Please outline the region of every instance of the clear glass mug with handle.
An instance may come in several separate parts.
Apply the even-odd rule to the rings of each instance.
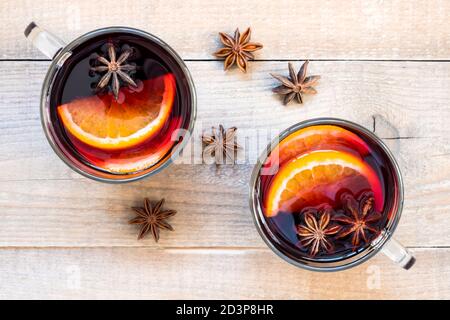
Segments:
[[[52,60],[43,84],[40,105],[42,125],[48,141],[55,152],[70,168],[85,176],[98,181],[116,183],[134,181],[155,174],[170,164],[185,146],[193,129],[196,116],[196,96],[193,81],[188,69],[178,54],[162,40],[153,35],[141,30],[125,27],[110,27],[91,31],[66,44],[56,36],[41,28],[33,22],[25,29],[25,36],[46,56]],[[143,115],[149,117],[155,105],[160,106],[159,112],[152,116],[160,122],[149,121],[144,135],[142,130],[138,131],[141,136],[151,138],[130,140],[122,139],[121,132],[115,136],[128,143],[103,149],[101,144],[105,141],[111,144],[108,136],[104,139],[89,139],[93,133],[80,130],[81,124],[71,124],[76,130],[68,130],[58,110],[62,105],[74,108],[83,104],[85,108],[97,108],[103,110],[116,108],[115,116],[124,110],[136,110],[135,124]],[[112,58],[111,54],[116,55],[115,59],[118,63],[122,56],[131,61],[126,68],[133,69],[134,85],[125,87],[122,79],[113,74],[109,79],[116,79],[120,87],[117,98],[110,89],[99,91],[97,87],[91,87],[95,80],[98,84],[104,77],[108,68],[117,67],[118,64],[106,66],[103,62]],[[104,72],[93,73],[93,65]],[[158,102],[154,103],[155,92],[160,95]],[[122,132],[128,130],[123,124]],[[113,81],[107,85],[113,87]],[[171,111],[163,113],[162,109]]]
[[[264,241],[276,254],[288,262],[299,267],[315,271],[339,271],[355,266],[373,257],[376,253],[381,252],[405,269],[410,269],[416,260],[408,250],[392,237],[401,216],[404,194],[402,178],[398,164],[387,146],[373,133],[359,125],[345,120],[330,118],[320,118],[301,122],[283,131],[268,145],[255,166],[250,180],[250,207],[257,230]],[[356,217],[345,209],[359,208],[355,205],[341,207],[337,199],[346,199],[354,185],[358,184],[354,192],[367,186],[359,184],[372,173],[380,176],[381,185],[367,184],[380,191],[371,194],[382,195],[378,219],[368,218],[366,226],[371,227],[369,223],[377,223],[376,230],[357,229],[357,224],[348,224],[354,221],[364,224],[361,214],[367,211],[359,205],[360,212],[356,212]],[[310,204],[318,199],[329,203],[317,206],[318,210]],[[355,238],[363,244],[362,237],[370,237],[364,244],[356,247]],[[356,171],[364,173],[364,177],[356,175]],[[351,228],[367,233],[355,233]],[[310,250],[316,244],[315,250]],[[331,248],[337,252],[332,253]]]

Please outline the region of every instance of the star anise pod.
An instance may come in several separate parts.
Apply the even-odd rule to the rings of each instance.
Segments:
[[[317,84],[317,83],[320,78],[318,75],[306,76],[308,67],[309,61],[305,61],[301,67],[298,73],[296,74],[293,64],[290,62],[288,63],[289,73],[289,77],[284,76],[276,74],[272,74],[270,75],[282,83],[281,85],[273,89],[273,92],[284,96],[283,104],[286,105],[290,102],[296,97],[297,102],[301,104],[303,103],[303,94],[315,94],[318,92],[312,87]]]
[[[219,33],[221,41],[225,47],[220,49],[213,54],[217,57],[225,58],[224,65],[224,70],[228,70],[235,62],[241,71],[246,72],[247,68],[247,61],[254,58],[252,52],[262,49],[263,45],[259,43],[254,42],[250,42],[251,34],[251,29],[249,28],[242,34],[240,34],[238,27],[235,32],[234,37],[221,32]]]
[[[159,200],[153,208],[149,199],[145,197],[144,202],[144,207],[133,207],[132,209],[137,213],[137,217],[129,221],[129,224],[136,224],[141,226],[138,236],[138,240],[142,239],[146,234],[150,232],[157,243],[159,239],[159,233],[160,229],[163,229],[173,231],[173,229],[171,225],[165,221],[167,218],[171,217],[176,214],[176,210],[161,210],[164,203],[164,199]]]
[[[138,86],[128,73],[136,70],[136,66],[128,64],[126,64],[127,59],[129,58],[133,51],[131,47],[122,52],[118,59],[116,59],[116,50],[112,42],[108,42],[108,52],[109,60],[102,56],[100,56],[96,59],[103,65],[96,66],[91,68],[92,71],[100,73],[106,72],[101,78],[97,85],[97,90],[102,89],[109,84],[110,80],[112,83],[112,89],[115,99],[118,100],[120,86],[120,82],[119,78],[125,83],[134,87]]]
[[[237,151],[240,147],[237,142],[236,135],[237,127],[232,127],[226,130],[224,128],[222,125],[219,125],[218,131],[215,127],[212,127],[212,134],[202,134],[202,142],[204,143],[205,147],[203,151],[203,157],[208,156],[214,156],[216,165],[223,164],[224,162],[224,157],[232,161],[232,163],[236,163],[235,162]]]
[[[331,213],[332,209],[328,207],[321,209],[309,208],[303,211],[301,214],[304,218],[305,225],[297,225],[297,233],[301,239],[300,244],[305,247],[309,247],[310,254],[313,258],[322,248],[328,252],[332,252],[333,245],[328,238],[336,234],[340,231],[341,227],[337,225],[329,226],[331,218]]]
[[[355,249],[357,249],[361,241],[367,243],[375,238],[381,232],[375,224],[382,218],[382,214],[378,212],[374,209],[374,198],[372,192],[363,192],[357,200],[351,194],[346,193],[341,196],[341,202],[343,205],[344,213],[338,214],[333,217],[333,220],[340,222],[346,225],[337,237],[338,238],[343,238],[351,234],[352,234],[352,244]]]

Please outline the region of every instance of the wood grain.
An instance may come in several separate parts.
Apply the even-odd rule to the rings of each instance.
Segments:
[[[450,107],[450,29],[448,25],[450,2],[445,0],[391,1],[376,0],[318,1],[203,0],[187,1],[167,0],[105,1],[11,0],[0,0],[0,77],[0,298],[82,298],[163,298],[345,299],[450,299],[450,204]],[[132,184],[110,185],[93,182],[73,172],[53,153],[44,136],[39,119],[39,94],[49,61],[23,37],[23,29],[33,19],[68,42],[93,29],[114,25],[125,25],[142,29],[161,37],[186,59],[196,84],[198,97],[198,118],[194,140],[185,153],[185,160],[191,156],[195,163],[179,163],[153,177]],[[257,234],[248,206],[248,182],[255,159],[271,137],[291,125],[303,120],[325,116],[344,118],[358,123],[374,131],[388,144],[398,160],[405,182],[405,209],[395,237],[412,250],[418,261],[411,270],[405,272],[381,254],[351,270],[327,274],[304,271],[288,264],[271,252]],[[322,75],[317,95],[307,97],[304,105],[284,107],[270,89],[278,84],[268,73],[287,73],[287,60],[302,60],[311,58],[310,73]],[[239,127],[238,136],[245,148],[241,153],[238,166],[217,167],[200,163],[198,138],[202,130],[220,124]],[[224,74],[222,64],[211,55],[220,45],[216,32],[253,27],[253,39],[264,44],[244,76],[235,70]],[[171,220],[176,232],[164,232],[158,245],[149,239],[136,241],[137,230],[126,223],[133,215],[129,207],[139,205],[144,196],[167,199],[166,206],[180,212]]]
[[[334,1],[321,0],[307,1],[230,0],[225,3],[219,0],[201,1],[155,0],[124,1],[104,0],[100,3],[85,0],[75,1],[41,0],[37,6],[34,0],[1,0],[0,19],[5,27],[0,29],[0,59],[25,59],[46,58],[24,40],[23,31],[30,21],[36,20],[66,41],[70,41],[82,34],[97,28],[114,25],[124,25],[139,28],[158,35],[171,45],[186,59],[212,59],[211,55],[219,46],[217,32],[222,31],[232,33],[236,27],[245,28],[250,25],[254,31],[254,39],[265,44],[264,49],[257,55],[257,59],[404,59],[411,60],[434,59],[448,60],[450,45],[450,30],[448,26],[450,3],[445,0],[391,1],[366,1],[362,0]]]
[[[232,298],[261,299],[412,299],[450,299],[450,287],[445,279],[449,279],[450,249],[415,249],[414,253],[418,259],[417,264],[409,271],[402,270],[382,255],[378,255],[370,261],[353,269],[337,273],[320,273],[305,271],[290,265],[267,250],[217,250],[213,252],[206,250],[152,250],[141,248],[49,249],[16,249],[0,250],[0,298],[31,299],[61,298],[78,299],[149,298],[160,299],[170,298],[187,299],[228,299]]]
[[[173,220],[177,232],[163,234],[160,247],[234,246],[241,247],[264,247],[254,227],[248,207],[248,184],[254,160],[266,143],[250,146],[265,128],[272,129],[270,136],[298,121],[321,116],[336,116],[355,121],[377,132],[391,148],[397,157],[404,176],[406,190],[405,209],[397,234],[398,238],[408,246],[445,246],[450,244],[450,228],[441,221],[450,219],[450,201],[448,195],[450,188],[450,159],[449,128],[446,123],[450,113],[450,63],[369,62],[315,62],[311,64],[311,72],[323,75],[318,95],[307,97],[306,105],[283,107],[269,89],[277,83],[267,74],[272,71],[284,73],[286,62],[256,62],[252,64],[253,72],[244,76],[235,71],[225,76],[216,62],[188,62],[196,82],[198,94],[198,130],[222,123],[227,126],[237,125],[247,147],[242,153],[242,165],[219,167],[202,164],[177,164],[155,176],[137,183],[117,186],[97,183],[81,177],[63,164],[51,150],[42,132],[38,113],[40,87],[49,62],[0,62],[0,97],[0,164],[3,169],[0,179],[0,205],[3,222],[0,226],[0,246],[155,246],[151,240],[136,242],[136,229],[125,222],[133,216],[128,207],[135,205],[146,195],[154,199],[165,196],[168,206],[180,212]],[[198,142],[199,132],[194,136]]]

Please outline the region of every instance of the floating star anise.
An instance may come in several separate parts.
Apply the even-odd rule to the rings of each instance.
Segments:
[[[202,134],[202,141],[205,145],[203,152],[203,157],[208,156],[214,156],[216,165],[223,164],[224,162],[224,157],[229,159],[234,163],[236,158],[237,151],[240,147],[237,142],[236,135],[237,127],[232,127],[226,130],[224,128],[222,125],[219,125],[218,131],[215,127],[212,127],[212,134]]]
[[[251,29],[249,28],[241,35],[238,28],[237,28],[234,35],[234,38],[231,36],[221,32],[219,33],[221,41],[225,47],[220,49],[213,54],[217,57],[225,58],[224,65],[224,70],[228,70],[235,62],[241,71],[246,72],[247,68],[247,61],[254,58],[252,52],[262,49],[263,45],[259,43],[250,42],[251,34]]]
[[[296,74],[293,64],[289,62],[288,64],[289,72],[289,77],[284,76],[276,74],[272,74],[270,75],[279,81],[283,84],[273,89],[273,92],[284,96],[283,104],[286,105],[290,102],[296,97],[297,102],[301,104],[303,103],[303,94],[315,94],[318,92],[312,87],[317,84],[317,83],[320,78],[318,75],[306,76],[309,61],[305,61],[301,67],[298,73]]]
[[[310,247],[309,251],[311,256],[315,256],[321,249],[325,249],[327,252],[331,252],[333,248],[333,244],[327,238],[336,234],[340,231],[341,227],[337,225],[333,226],[329,226],[331,218],[331,213],[332,209],[328,207],[319,210],[314,208],[305,209],[301,214],[304,218],[305,225],[297,225],[297,233],[301,239],[300,244],[305,247]]]
[[[131,48],[125,49],[116,61],[116,49],[112,43],[108,43],[108,50],[109,60],[102,56],[100,56],[96,59],[103,65],[92,67],[91,70],[100,73],[106,72],[99,81],[97,85],[97,89],[102,89],[109,84],[110,80],[112,83],[112,89],[115,99],[118,100],[120,85],[119,77],[125,83],[134,87],[138,86],[128,73],[136,70],[136,66],[128,64],[125,64],[127,59],[129,58],[133,51]]]
[[[344,214],[338,214],[333,217],[333,220],[347,225],[337,237],[338,238],[343,238],[351,234],[352,234],[352,244],[354,249],[357,249],[361,241],[367,243],[375,238],[380,232],[379,228],[375,225],[382,217],[382,214],[378,212],[374,209],[374,198],[372,192],[363,192],[357,200],[351,194],[346,193],[341,196],[341,203],[343,204]]]
[[[130,224],[136,224],[141,225],[140,231],[138,235],[138,240],[142,239],[146,234],[150,232],[157,243],[159,239],[159,233],[160,229],[163,229],[173,231],[173,229],[171,225],[164,220],[176,214],[176,210],[161,210],[164,203],[164,199],[159,200],[153,208],[148,198],[145,198],[144,203],[144,207],[133,207],[132,209],[137,213],[137,217],[129,221]]]

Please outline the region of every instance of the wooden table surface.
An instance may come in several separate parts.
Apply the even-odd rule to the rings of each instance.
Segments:
[[[369,298],[450,298],[450,62],[450,1],[427,0],[407,1],[304,1],[180,0],[98,1],[0,0],[0,167],[0,298],[296,298],[300,299]],[[262,149],[248,151],[242,164],[219,167],[203,164],[177,164],[153,177],[132,184],[110,185],[91,181],[71,171],[52,151],[44,136],[39,119],[39,98],[42,83],[50,61],[24,39],[23,30],[33,19],[68,42],[87,31],[104,26],[123,25],[139,28],[164,38],[185,60],[195,80],[198,97],[198,124],[204,128],[222,123],[253,134],[251,129],[278,131],[302,120],[325,116],[339,117],[356,122],[374,131],[389,145],[399,162],[405,181],[405,208],[395,237],[417,256],[417,264],[409,271],[402,270],[381,254],[353,269],[336,273],[309,272],[290,265],[271,252],[259,237],[248,208],[248,183],[253,164],[251,158]],[[254,40],[265,44],[245,75],[236,70],[224,73],[220,62],[211,55],[219,46],[217,31],[233,32],[236,27],[243,29],[252,26]],[[270,89],[278,83],[268,73],[287,73],[287,61],[294,61],[297,69],[305,58],[311,59],[310,73],[322,75],[317,95],[307,97],[304,105],[284,107]],[[168,207],[180,212],[171,220],[176,232],[162,232],[160,243],[156,244],[149,238],[137,242],[137,229],[126,222],[133,216],[130,206],[138,205],[145,195],[154,200],[165,196]]]

